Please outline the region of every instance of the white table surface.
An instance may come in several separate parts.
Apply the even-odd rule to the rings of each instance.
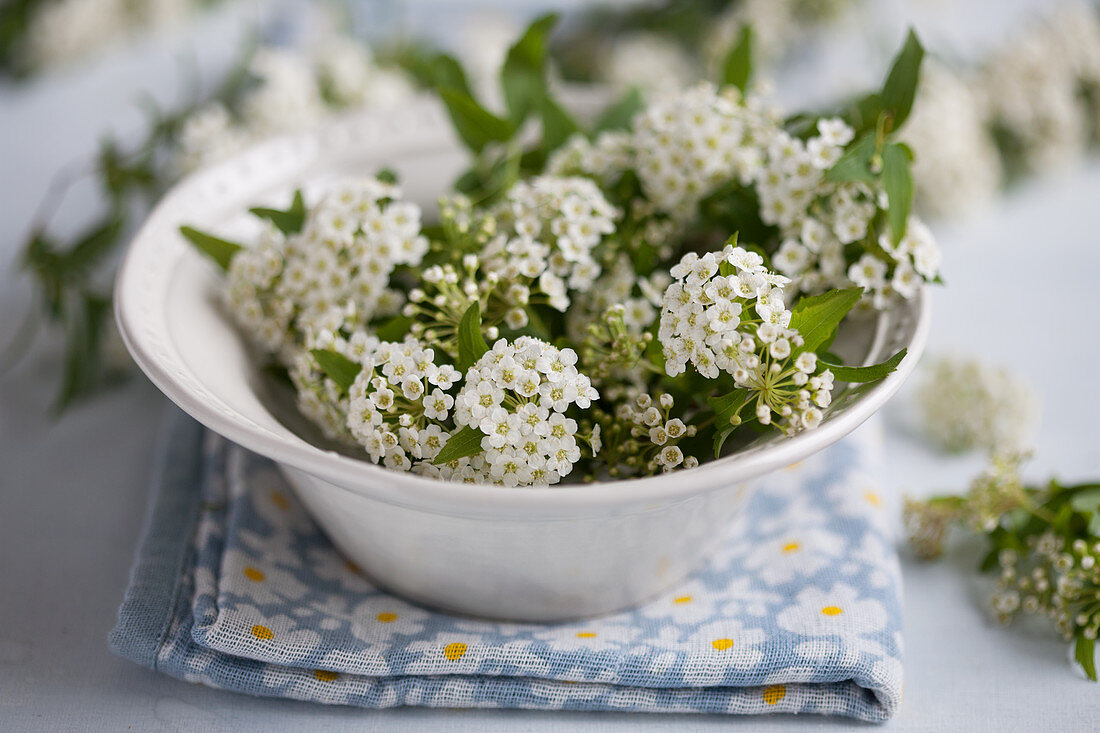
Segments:
[[[45,416],[58,377],[57,344],[46,339],[17,369],[0,377],[0,730],[440,730],[501,731],[711,729],[734,724],[756,729],[802,731],[853,726],[850,721],[809,716],[736,717],[404,709],[370,711],[246,697],[181,682],[111,656],[105,642],[124,589],[148,495],[153,450],[166,403],[141,377],[103,398],[78,407],[58,423]],[[945,252],[944,275],[950,285],[937,293],[930,351],[965,350],[1005,363],[1032,380],[1045,405],[1032,474],[1039,479],[1055,472],[1065,479],[1100,477],[1097,418],[1100,413],[1100,391],[1093,376],[1100,353],[1100,237],[1095,224],[1100,192],[1100,159],[1086,166],[1026,184],[982,216],[936,228]],[[1067,664],[1066,645],[1043,627],[1004,630],[991,625],[984,609],[984,587],[972,571],[977,554],[925,565],[904,556],[906,654],[905,704],[884,731],[1086,731],[1100,729],[1100,687],[1077,678]],[[36,147],[8,137],[14,131],[33,137],[29,113],[6,120],[0,113],[0,181],[5,215],[0,219],[0,337],[11,334],[26,288],[12,283],[10,257],[50,161],[65,162],[81,141],[64,140]],[[960,487],[982,464],[979,457],[947,458],[929,451],[911,436],[904,392],[885,412],[887,458],[882,487],[894,496]]]

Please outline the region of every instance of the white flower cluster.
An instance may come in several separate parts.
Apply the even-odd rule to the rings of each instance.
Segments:
[[[826,173],[839,159],[855,133],[842,119],[820,119],[816,135],[804,141],[782,130],[780,119],[755,96],[742,100],[736,89],[703,84],[651,104],[635,119],[633,133],[618,133],[613,145],[573,138],[550,162],[557,170],[593,176],[606,183],[630,169],[636,172],[647,200],[642,207],[631,204],[631,217],[647,223],[640,229],[643,241],[657,247],[676,231],[675,221],[690,221],[700,201],[719,187],[732,181],[756,188],[762,221],[779,229],[781,241],[773,263],[777,270],[795,281],[792,290],[809,293],[858,284],[866,289],[865,303],[881,310],[896,296],[913,298],[923,281],[936,279],[941,255],[928,228],[911,216],[908,235],[896,247],[884,236],[857,262],[850,262],[845,245],[868,240],[872,222],[885,205],[885,193],[861,182],[834,183],[826,181]]]
[[[658,270],[647,277],[638,276],[628,256],[620,254],[609,269],[601,276],[590,291],[577,298],[567,313],[567,327],[572,338],[578,343],[583,341],[588,325],[599,319],[606,310],[614,306],[621,306],[624,324],[630,333],[639,335],[655,322],[663,300],[663,293],[672,280],[666,271]]]
[[[853,0],[742,0],[729,4],[728,9],[719,15],[710,26],[710,31],[702,40],[703,53],[709,69],[718,70],[743,27],[751,25],[754,35],[754,52],[757,58],[765,62],[775,61],[794,48],[813,30],[839,17],[846,8],[856,4]]]
[[[37,3],[29,21],[20,51],[31,68],[42,68],[73,63],[142,30],[163,27],[177,22],[206,3],[201,0],[144,0],[138,3],[127,0],[51,0]]]
[[[604,236],[613,232],[619,214],[592,180],[580,177],[541,176],[514,184],[494,211],[500,227],[499,234],[489,242],[481,256],[482,268],[507,280],[526,278],[537,281],[539,289],[547,296],[552,307],[564,311],[570,304],[569,291],[587,292],[602,270],[593,256],[593,250]]]
[[[500,338],[467,373],[465,382],[455,401],[454,416],[457,425],[474,427],[486,435],[482,440],[485,479],[508,486],[554,484],[569,473],[581,456],[577,435],[577,422],[564,414],[573,404],[586,410],[599,395],[586,376],[576,369],[577,354],[571,349],[559,349],[535,338],[521,337],[512,343]]]
[[[1025,381],[1005,370],[977,359],[956,356],[940,358],[927,365],[917,394],[923,429],[929,440],[945,451],[963,451],[980,448],[995,452],[1019,451],[1028,447],[1039,413],[1038,400]]]
[[[358,364],[366,363],[380,346],[380,340],[359,327],[353,308],[350,304],[343,309],[333,308],[324,327],[303,334],[303,346],[290,356],[289,375],[297,393],[297,405],[300,412],[321,429],[326,438],[349,444],[356,443],[355,437],[348,429],[348,402],[340,385],[327,376],[310,351],[314,349],[331,350]]]
[[[985,92],[989,118],[992,124],[1013,138],[1026,168],[1039,171],[1059,166],[1079,156],[1089,140],[1090,127],[1100,120],[1100,102],[1096,93],[1100,88],[1100,23],[1095,8],[1083,3],[1066,3],[1049,21],[1023,34],[991,58],[979,83],[979,88]],[[1092,89],[1091,99],[1081,91]]]
[[[203,106],[183,121],[174,154],[176,166],[183,171],[192,171],[223,159],[237,152],[245,145],[270,136],[300,130],[334,111],[353,107],[390,108],[408,101],[414,94],[414,87],[406,73],[378,66],[367,46],[350,38],[335,36],[318,41],[315,50],[265,47],[257,51],[248,69],[254,83],[237,103],[239,116],[217,100]]]
[[[693,425],[688,425],[679,417],[670,417],[670,412],[674,405],[674,396],[664,392],[655,399],[647,393],[642,393],[633,400],[622,402],[617,408],[616,417],[629,423],[632,437],[648,444],[639,450],[644,455],[653,454],[645,468],[650,473],[657,471],[669,472],[680,467],[692,468],[700,464],[696,456],[685,456],[678,444],[682,439],[696,435],[698,429]]]
[[[681,88],[699,76],[694,64],[678,44],[654,33],[639,32],[615,40],[609,47],[598,67],[601,78],[614,87],[620,89],[636,88],[648,94],[669,93]]]
[[[584,135],[579,133],[572,136],[560,147],[551,154],[547,164],[548,175],[559,176],[568,176],[581,175],[593,177],[602,184],[606,185],[612,183],[628,169],[633,159],[633,146],[631,133],[620,130],[609,130],[597,135],[595,141],[591,141]]]
[[[824,173],[835,164],[854,135],[850,127],[838,119],[823,119],[818,122],[818,135],[804,142],[779,130],[768,147],[766,166],[757,184],[763,222],[778,226],[784,238],[772,261],[777,270],[792,279],[795,290],[811,293],[854,284],[865,288],[865,300],[879,310],[888,306],[894,295],[912,299],[925,279],[932,280],[938,275],[941,253],[929,229],[913,215],[909,218],[905,237],[894,247],[887,232],[880,235],[877,242],[883,254],[867,252],[849,266],[845,254],[845,245],[864,240],[886,194],[859,182],[827,183]]]
[[[454,404],[454,397],[448,393],[460,378],[460,373],[450,364],[437,365],[435,353],[411,336],[400,342],[381,342],[363,361],[364,367],[348,391],[347,427],[351,434],[366,450],[374,462],[382,461],[387,468],[409,471],[413,468],[413,460],[430,462],[439,452],[451,434],[441,424],[446,421]]]
[[[834,378],[828,370],[818,373],[816,354],[797,352],[803,341],[798,331],[789,328],[792,315],[785,307],[783,287],[789,280],[767,270],[760,255],[728,244],[721,253],[688,254],[670,271],[675,280],[666,291],[658,336],[665,355],[667,373],[674,377],[684,372],[689,361],[701,375],[714,380],[724,371],[732,376],[736,387],[751,390],[756,403],[755,416],[763,425],[775,424],[788,434],[819,425],[823,417],[822,409],[830,404]]]
[[[928,59],[921,67],[921,83],[911,113],[901,133],[904,140],[920,153],[914,161],[912,169],[916,187],[915,206],[924,214],[941,217],[968,213],[982,208],[991,202],[1000,189],[1003,172],[998,150],[989,132],[977,91],[971,84],[934,59]]]
[[[746,184],[756,179],[762,169],[762,143],[774,135],[779,123],[778,115],[764,106],[760,99],[751,95],[743,99],[735,87],[718,88],[708,83],[701,83],[681,93],[664,97],[651,104],[635,118],[632,143],[633,165],[647,197],[663,211],[676,219],[690,218],[700,200],[725,183],[735,179]]]
[[[333,331],[345,320],[348,307],[361,326],[375,317],[395,313],[400,305],[400,293],[388,288],[390,275],[397,264],[418,265],[429,244],[420,231],[420,209],[414,204],[400,200],[399,188],[373,178],[339,185],[308,211],[302,231],[286,236],[270,226],[254,247],[244,250],[232,259],[228,275],[227,304],[236,319],[269,352],[278,353],[290,364],[299,346],[297,335]]]

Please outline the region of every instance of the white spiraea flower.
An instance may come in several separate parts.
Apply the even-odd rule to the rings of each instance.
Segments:
[[[753,96],[743,99],[735,87],[727,87],[720,90],[712,84],[702,83],[681,92],[663,97],[648,107],[634,119],[632,151],[634,156],[633,166],[648,199],[662,211],[675,219],[689,219],[699,201],[723,184],[735,179],[746,184],[756,179],[761,171],[760,147],[775,134],[779,121],[777,116]]]
[[[528,279],[536,281],[540,291],[547,296],[552,307],[564,311],[570,304],[569,292],[588,292],[602,270],[593,256],[593,250],[605,236],[615,231],[615,224],[619,214],[591,179],[579,177],[542,176],[516,183],[493,210],[500,229],[481,254],[481,263],[486,272],[494,273],[504,280]]]
[[[761,424],[774,424],[788,434],[819,425],[830,402],[834,379],[830,370],[819,371],[815,354],[797,351],[803,342],[801,335],[789,327],[792,314],[784,305],[784,289],[788,278],[769,272],[758,254],[728,244],[721,252],[698,255],[689,252],[671,271],[674,281],[666,290],[658,335],[664,352],[666,372],[672,377],[683,373],[689,363],[703,376],[714,380],[724,372],[731,376],[736,387],[752,391],[747,403]]]
[[[655,322],[662,303],[664,291],[672,280],[666,271],[658,270],[646,277],[640,277],[635,271],[634,266],[627,254],[620,254],[589,291],[576,297],[566,314],[567,332],[575,342],[580,343],[584,341],[589,325],[597,322],[608,309],[614,306],[621,306],[624,324],[631,334],[639,335]]]
[[[250,142],[248,133],[234,121],[228,109],[219,102],[213,102],[200,108],[184,119],[175,142],[176,146],[176,166],[183,172],[198,170],[212,163],[227,159],[239,151]]]
[[[410,336],[402,342],[382,342],[362,355],[360,362],[364,367],[348,391],[346,428],[374,461],[396,470],[411,470],[416,462],[431,462],[451,437],[446,422],[454,403],[454,397],[449,392],[461,376],[451,364],[436,364],[436,352]]]
[[[818,135],[804,142],[780,130],[768,148],[763,171],[757,184],[763,222],[779,227],[783,240],[773,259],[774,267],[792,280],[792,290],[811,294],[856,285],[865,288],[865,304],[883,310],[895,297],[913,298],[922,284],[939,276],[940,252],[931,231],[916,216],[909,216],[905,235],[895,247],[887,232],[878,237],[877,246],[865,247],[863,256],[850,263],[844,247],[873,237],[871,226],[883,205],[884,194],[863,183],[849,182],[837,184],[826,181],[825,172],[834,164],[853,135],[851,128],[839,119],[822,119],[817,124]]]
[[[457,425],[474,427],[486,436],[482,439],[485,480],[507,486],[555,484],[569,473],[582,456],[577,437],[577,422],[564,414],[573,405],[586,410],[599,395],[587,377],[576,369],[577,354],[571,349],[559,349],[540,340],[524,336],[511,343],[502,338],[467,372],[465,382],[455,401],[454,416]]]
[[[702,41],[702,49],[707,68],[713,71],[718,70],[743,27],[751,25],[754,35],[754,55],[760,62],[774,61],[792,48],[797,40],[806,36],[810,29],[839,16],[844,7],[855,4],[850,0],[743,0],[732,4],[714,20]]]
[[[167,27],[200,8],[201,0],[146,0],[139,2],[124,0],[50,0],[34,4],[19,51],[28,66],[37,69],[58,65],[70,65],[143,30]]]
[[[978,96],[972,86],[935,60],[928,60],[921,68],[921,83],[911,113],[902,131],[902,138],[919,153],[912,165],[915,187],[915,205],[921,212],[938,217],[964,214],[986,207],[998,193],[1003,175],[999,153],[987,127]]]
[[[359,328],[375,318],[396,313],[401,304],[397,293],[389,288],[389,276],[398,264],[418,265],[429,244],[420,231],[420,209],[414,204],[402,201],[399,188],[372,178],[338,185],[307,212],[302,231],[286,236],[270,225],[255,245],[235,255],[229,268],[226,301],[230,311],[239,324],[252,334],[266,351],[280,355],[286,364],[294,361],[304,335],[337,330],[349,311]]]
[[[679,45],[654,33],[639,32],[614,40],[611,44],[598,68],[601,76],[604,80],[619,89],[635,88],[648,94],[672,93],[699,77],[693,63]]]
[[[1006,370],[979,359],[953,356],[936,359],[925,367],[917,395],[924,432],[930,440],[942,449],[950,451],[963,451],[980,448],[995,452],[1008,452],[1026,449],[1034,433],[1039,414],[1038,400],[1025,381]]]
[[[288,49],[263,48],[257,52],[249,67],[250,74],[258,81],[256,87],[249,91],[242,102],[242,114],[246,127],[257,136],[268,136],[304,128],[319,119],[324,112],[324,103],[316,76],[306,56],[300,52]]]
[[[630,167],[633,155],[633,139],[630,133],[620,130],[602,131],[592,142],[583,134],[577,133],[572,136],[560,147],[551,154],[547,164],[547,171],[549,175],[562,177],[579,175],[590,176],[605,186],[615,181]]]
[[[1089,129],[1088,118],[1097,111],[1082,104],[1080,92],[1090,85],[1095,89],[1100,82],[1100,23],[1093,8],[1069,4],[1049,21],[1037,24],[1005,46],[986,63],[980,82],[990,122],[1011,140],[1011,146],[1025,168],[1032,171],[1042,171],[1063,166],[1081,156],[1088,141]]]
[[[335,35],[322,38],[309,48],[263,47],[256,54],[249,68],[252,84],[232,112],[216,101],[200,108],[185,119],[174,153],[175,165],[183,172],[189,172],[226,158],[248,145],[274,135],[297,131],[333,113],[351,108],[390,109],[406,102],[417,92],[410,76],[400,69],[378,65],[366,43],[349,37]]]
[[[332,350],[357,363],[367,362],[379,346],[379,340],[357,326],[353,307],[349,305],[342,308],[334,306],[327,315],[325,327],[318,330],[311,330],[303,334],[301,347],[293,350],[284,360],[289,359],[289,375],[297,393],[297,403],[299,411],[322,430],[327,438],[353,445],[357,440],[349,428],[348,401],[339,385],[327,376],[311,352],[312,349]]]
[[[326,100],[338,107],[368,106],[374,109],[388,109],[405,102],[416,93],[410,78],[402,71],[382,67],[377,64],[370,49],[364,42],[348,37],[338,36],[319,44],[313,60],[319,85]]]

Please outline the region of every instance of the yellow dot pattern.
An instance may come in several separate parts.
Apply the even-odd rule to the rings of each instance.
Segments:
[[[843,611],[842,608],[835,606],[826,606],[821,609],[821,614],[828,616],[834,616],[841,615]]]
[[[456,661],[466,654],[467,650],[467,644],[460,642],[454,642],[445,646],[443,651],[446,658],[451,661]]]
[[[868,503],[877,508],[882,505],[882,499],[881,495],[873,491],[866,491],[863,496]]]
[[[771,685],[773,686],[766,687],[763,692],[763,700],[768,705],[775,705],[786,696],[786,689],[784,685]]]
[[[277,491],[273,491],[270,496],[272,503],[281,510],[286,511],[290,508],[290,502],[286,495]]]
[[[801,544],[795,541],[790,541],[792,542],[788,542],[782,546],[781,551],[785,554],[790,554],[799,551],[801,548]]]
[[[730,648],[734,645],[734,641],[729,638],[719,638],[721,639],[716,639],[711,642],[712,647],[721,652]]]
[[[390,612],[383,612],[376,615],[376,620],[381,623],[390,623],[398,619],[398,615],[394,613]]]
[[[262,640],[270,640],[274,638],[274,632],[269,628],[262,625],[254,625],[251,630],[251,632],[255,638]]]
[[[257,568],[248,565],[243,571],[246,578],[255,582],[261,582],[265,580],[265,574]]]
[[[335,672],[326,670],[317,669],[312,673],[317,680],[325,682],[331,682],[337,679],[339,675]]]
[[[598,635],[594,632],[578,632],[576,635],[577,638],[594,638]]]
[[[692,602],[693,597],[689,595],[681,596],[673,599],[673,604],[686,604]]]

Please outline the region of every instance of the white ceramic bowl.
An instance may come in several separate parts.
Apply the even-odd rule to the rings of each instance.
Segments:
[[[385,166],[398,171],[407,196],[429,209],[466,161],[439,106],[427,101],[387,115],[350,118],[308,133],[271,142],[184,181],[164,198],[134,239],[117,280],[116,309],[121,333],[135,360],[161,390],[197,420],[236,443],[278,462],[302,501],[338,547],[382,587],[423,604],[465,614],[532,621],[553,621],[601,614],[637,604],[675,584],[697,566],[747,500],[752,479],[807,457],[844,436],[880,408],[912,371],[925,340],[930,315],[925,295],[853,330],[845,349],[867,364],[908,346],[909,353],[897,371],[879,383],[841,394],[820,427],[790,439],[767,439],[733,456],[665,476],[576,486],[518,489],[445,483],[397,472],[321,448],[301,436],[310,433],[264,381],[258,363],[219,305],[220,274],[177,233],[182,223],[223,233],[247,235],[247,206],[286,203],[294,187],[316,188],[342,176],[370,174]]]

